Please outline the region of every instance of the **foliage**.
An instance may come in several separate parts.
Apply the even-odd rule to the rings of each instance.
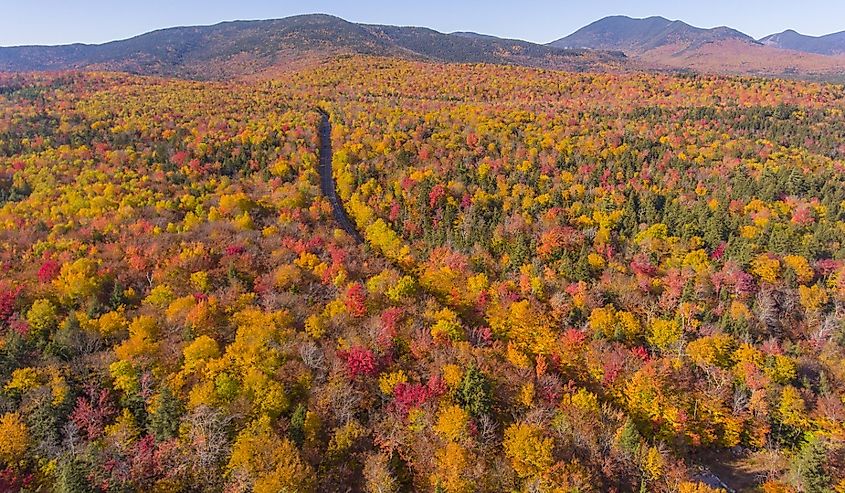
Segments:
[[[740,451],[749,482],[805,491],[835,489],[844,480],[841,462],[844,409],[845,197],[845,88],[797,81],[656,73],[572,73],[478,64],[440,64],[351,55],[268,80],[206,83],[102,73],[0,74],[0,403],[3,407],[0,482],[35,491],[330,491],[351,490],[528,491],[711,491],[696,479],[700,459]],[[330,113],[333,172],[340,198],[365,241],[360,245],[337,225],[330,203],[321,193],[319,106]]]
[[[553,443],[551,439],[542,437],[542,430],[532,425],[521,423],[511,425],[506,431],[503,444],[506,454],[511,460],[512,467],[521,478],[539,478],[549,469],[554,462],[552,456]]]
[[[0,417],[0,451],[0,463],[7,467],[13,468],[17,468],[25,456],[29,448],[29,437],[27,427],[19,415],[13,413],[8,413]]]

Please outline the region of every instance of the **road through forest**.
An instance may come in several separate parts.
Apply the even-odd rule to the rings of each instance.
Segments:
[[[345,231],[359,243],[363,243],[363,239],[355,224],[350,218],[341,201],[337,193],[336,184],[333,174],[332,161],[331,130],[331,125],[328,113],[320,109],[317,109],[321,116],[321,121],[319,129],[320,141],[318,172],[320,176],[320,184],[322,193],[328,198],[331,204],[334,217],[344,231]]]
[[[320,139],[319,162],[318,170],[320,177],[321,191],[330,201],[335,219],[341,227],[345,231],[359,243],[364,243],[364,239],[345,209],[343,203],[337,193],[336,184],[333,174],[332,164],[331,125],[328,113],[321,109],[317,108],[322,117],[319,129]],[[449,300],[447,295],[436,292],[424,286],[420,286],[421,289],[439,301],[442,305],[450,308],[454,311],[467,327],[479,327],[488,325],[484,319],[483,315]],[[388,260],[401,272],[418,280],[418,273],[414,272],[414,269],[393,260]]]

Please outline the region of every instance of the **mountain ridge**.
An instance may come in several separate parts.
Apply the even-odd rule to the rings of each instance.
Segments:
[[[725,26],[703,28],[658,16],[639,19],[621,15],[605,17],[589,24],[569,35],[544,45],[516,39],[509,39],[468,31],[445,33],[424,27],[354,23],[329,14],[305,14],[280,19],[227,21],[205,26],[185,26],[160,29],[129,38],[101,44],[39,45],[0,47],[0,72],[82,70],[119,71],[146,75],[219,80],[273,76],[300,66],[340,55],[368,55],[450,63],[489,63],[574,71],[660,70],[837,80],[845,79],[845,31],[815,38],[789,30],[757,40],[735,29]]]
[[[781,42],[771,36],[758,40],[733,28],[722,26],[711,28],[696,27],[679,20],[671,20],[657,16],[637,19],[626,16],[609,16],[589,24],[569,35],[548,44],[555,47],[612,50],[620,51],[644,64],[676,70],[692,70],[697,72],[786,77],[796,77],[826,80],[841,79],[845,73],[845,57],[832,56],[845,52],[845,36],[843,36],[843,48],[840,52],[802,49],[799,41]],[[789,41],[794,36],[787,35]]]
[[[599,70],[602,64],[621,64],[625,59],[620,53],[605,53],[600,50],[568,50],[522,41],[480,35],[475,37],[442,33],[425,27],[403,27],[353,23],[329,14],[307,14],[279,19],[244,21],[228,21],[206,26],[191,26],[160,29],[126,39],[96,45],[26,46],[0,48],[0,71],[39,71],[81,69],[97,69],[201,79],[223,79],[254,75],[311,57],[320,58],[328,55],[351,54],[390,56],[449,62],[514,64],[537,67],[577,70]]]
[[[686,42],[693,46],[708,42],[735,39],[750,42],[757,42],[753,38],[737,30],[724,26],[707,29],[696,27],[679,20],[670,20],[660,16],[655,16],[639,19],[626,16],[609,16],[589,24],[567,36],[551,42],[547,45],[562,48],[584,48],[614,50],[629,52],[636,54],[648,51],[671,43]]]
[[[773,34],[760,39],[760,42],[769,46],[810,53],[814,53],[824,55],[837,55],[845,53],[845,31],[838,32],[820,36],[812,36],[802,34],[792,29],[788,29],[782,32]]]

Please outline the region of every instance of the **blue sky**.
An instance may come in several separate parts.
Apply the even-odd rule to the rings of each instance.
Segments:
[[[203,0],[0,0],[0,46],[27,44],[62,44],[74,42],[96,43],[125,38],[159,28],[183,25],[211,24],[225,20],[275,18],[302,13],[325,12],[353,21],[403,25],[422,25],[446,32],[466,30],[539,42],[548,42],[571,33],[578,28],[607,15],[620,14],[641,17],[656,15],[682,20],[701,27],[729,25],[757,38],[789,28],[808,34],[816,35],[845,30],[845,1],[841,0],[593,0],[527,0],[507,2],[498,0],[434,0],[414,1],[390,0],[357,1],[351,0],[312,0],[290,1],[247,0],[227,1]]]

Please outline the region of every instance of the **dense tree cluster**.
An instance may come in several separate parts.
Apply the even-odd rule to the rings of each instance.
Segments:
[[[269,82],[201,83],[107,74],[0,75],[0,490],[111,491],[598,491],[716,491],[698,471],[710,467],[732,488],[779,492],[845,491],[845,247],[840,239],[845,231],[845,89],[839,86],[786,81],[654,74],[578,74],[486,65],[446,65],[351,57]],[[336,227],[329,202],[319,192],[317,105],[330,113],[338,193],[365,239],[363,246]]]

